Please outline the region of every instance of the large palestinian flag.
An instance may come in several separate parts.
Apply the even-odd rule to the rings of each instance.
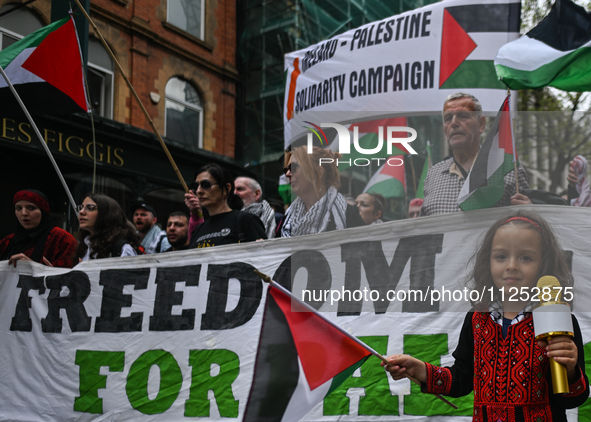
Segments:
[[[507,96],[482,146],[458,197],[457,204],[464,211],[493,207],[500,201],[504,193],[505,185],[504,176],[514,169],[514,162],[517,158],[514,148],[509,107],[510,96]]]
[[[67,114],[78,111],[88,111],[88,104],[85,92],[81,56],[74,21],[70,16],[42,28],[10,46],[0,52],[0,64],[17,91],[25,106],[31,114]],[[0,111],[3,115],[20,113],[21,109],[4,79],[0,77]]]
[[[489,53],[492,48],[499,48],[507,41],[506,33],[519,33],[520,23],[520,3],[506,3],[476,4],[470,5],[446,7],[443,13],[443,25],[441,37],[441,58],[439,84],[440,89],[493,88],[504,88],[503,84],[498,80],[495,70],[494,63]]]
[[[550,12],[542,22],[524,36],[502,47],[499,51],[495,62],[497,73],[504,83],[512,89],[539,88],[550,86],[567,91],[591,91],[591,21],[591,15],[586,12],[584,8],[573,3],[569,0],[557,0]]]
[[[315,312],[309,310],[297,302],[293,302],[288,292],[272,283],[268,290],[265,311],[257,355],[253,382],[243,422],[298,421],[309,411],[335,389],[363,363],[371,353],[369,349],[363,347],[351,337]]]

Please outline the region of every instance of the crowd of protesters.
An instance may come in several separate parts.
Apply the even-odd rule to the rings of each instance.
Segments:
[[[283,213],[276,210],[264,199],[261,185],[254,179],[243,176],[236,178],[218,164],[209,164],[199,169],[185,196],[186,209],[173,212],[164,223],[165,231],[158,224],[157,211],[149,204],[138,202],[131,206],[131,221],[118,203],[107,195],[89,193],[78,207],[79,228],[76,237],[51,223],[49,200],[43,193],[33,189],[21,190],[14,195],[13,203],[17,222],[15,232],[0,241],[0,260],[8,260],[8,264],[16,266],[19,260],[33,261],[49,266],[70,268],[83,261],[103,258],[133,256],[256,241],[278,237],[290,237],[383,223],[387,214],[387,200],[379,193],[365,192],[348,201],[340,192],[340,175],[336,162],[341,155],[315,146],[310,154],[305,145],[288,150],[284,157],[284,172],[290,184],[295,199]],[[451,155],[430,169],[425,180],[423,198],[409,200],[407,218],[460,211],[456,199],[475,163],[485,122],[479,101],[472,95],[460,92],[449,96],[443,107],[443,129]],[[587,175],[588,160],[578,155],[570,164],[568,176],[568,190],[563,197],[548,192],[529,189],[525,172],[522,167],[518,166],[520,193],[515,193],[515,173],[511,172],[505,176],[505,194],[496,206],[532,204],[556,204],[591,207],[591,190]]]

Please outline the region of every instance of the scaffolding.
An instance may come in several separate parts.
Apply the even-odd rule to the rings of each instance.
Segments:
[[[242,104],[238,111],[237,142],[236,157],[247,167],[256,174],[263,187],[266,197],[277,196],[278,177],[284,165],[279,161],[284,151],[284,132],[283,113],[285,82],[284,54],[300,50],[360,26],[433,3],[439,0],[244,0],[238,3],[238,66],[244,82],[239,92],[238,104]],[[347,175],[351,180],[348,184],[364,185],[367,180],[355,181],[355,175]]]
[[[245,0],[239,12],[239,18],[242,22],[239,43],[239,58],[241,74],[244,75],[244,85],[242,93],[244,105],[238,139],[239,148],[238,155],[244,164],[254,166],[276,161],[283,152],[283,111],[285,83],[284,66],[284,57],[286,53],[302,49],[357,27],[435,2],[434,0]]]

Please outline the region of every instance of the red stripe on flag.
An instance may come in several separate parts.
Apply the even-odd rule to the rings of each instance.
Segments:
[[[370,133],[379,134],[379,127],[383,128],[384,143],[387,137],[385,131],[387,127],[406,127],[408,126],[406,117],[397,117],[395,118],[391,118],[374,120],[355,123],[350,125],[348,129],[352,133],[357,126],[358,130],[358,133],[360,137]],[[409,136],[408,132],[393,132],[392,135],[395,138],[406,138]],[[409,153],[401,144],[395,144],[394,146],[403,152]]]
[[[383,119],[367,121],[352,124],[348,130],[352,132],[354,127],[358,127],[358,133],[378,133],[378,127],[399,126],[407,127],[407,121],[406,117],[397,117],[395,118]],[[405,132],[395,133],[395,137],[404,137],[409,135]]]
[[[67,95],[86,112],[87,106],[83,79],[81,57],[73,20],[71,18],[67,23],[49,34],[22,65],[24,69],[28,70]]]
[[[470,54],[477,46],[469,35],[458,23],[447,10],[444,10],[443,26],[442,31],[441,54],[440,77],[439,84],[440,88],[451,75]]]
[[[386,175],[394,178],[401,182],[405,187],[405,171],[404,164],[399,166],[391,166],[386,163],[381,170],[380,174]],[[394,164],[399,164],[401,159],[404,163],[404,155],[393,156],[388,158],[388,160],[393,159],[392,162]]]
[[[513,155],[513,145],[511,125],[511,118],[509,108],[509,97],[507,97],[504,102],[502,109],[501,116],[499,123],[499,130],[498,134],[499,140],[499,147],[504,149],[505,153]]]
[[[370,352],[332,326],[315,313],[306,310],[300,305],[294,304],[294,313],[292,309],[291,298],[271,285],[269,289],[271,294],[283,312],[289,325],[304,372],[309,385],[312,391],[370,354]]]

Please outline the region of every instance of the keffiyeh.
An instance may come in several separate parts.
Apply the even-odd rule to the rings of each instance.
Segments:
[[[579,155],[574,158],[572,166],[578,178],[576,188],[579,194],[579,197],[571,200],[571,206],[578,206],[591,207],[591,189],[587,175],[588,163],[586,159],[581,155]]]
[[[260,219],[263,224],[265,228],[266,234],[268,239],[271,239],[275,237],[276,222],[275,219],[275,212],[266,200],[257,203],[253,203],[241,209],[242,212],[247,212],[256,216]]]
[[[285,219],[281,233],[281,237],[302,236],[300,235],[314,234],[326,231],[332,215],[337,230],[346,228],[346,212],[347,204],[345,198],[333,187],[329,187],[325,195],[319,200],[308,210],[299,196],[290,206],[285,215]]]

